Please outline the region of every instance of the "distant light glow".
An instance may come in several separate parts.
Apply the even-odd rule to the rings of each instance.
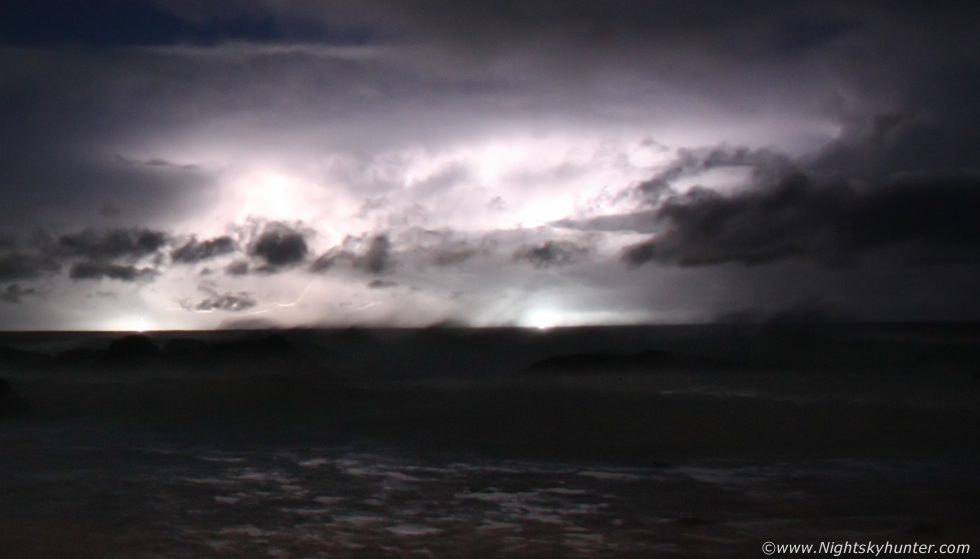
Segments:
[[[104,322],[101,326],[96,328],[99,330],[125,332],[136,332],[140,333],[157,328],[153,323],[147,321],[144,316],[126,315],[115,317]]]
[[[522,326],[535,328],[541,330],[546,330],[562,324],[562,314],[557,312],[546,310],[538,310],[530,313],[527,316],[522,322]]]
[[[522,327],[546,330],[558,327],[567,327],[605,325],[623,325],[653,323],[655,318],[650,313],[624,310],[620,311],[587,311],[559,310],[552,308],[538,308],[525,313],[517,323]]]
[[[252,216],[259,216],[274,219],[282,219],[294,217],[302,206],[298,186],[284,175],[270,171],[265,171],[246,176],[238,187],[241,191],[241,218]]]
[[[484,184],[494,184],[506,173],[512,172],[527,160],[532,146],[526,141],[509,141],[505,142],[495,142],[472,151],[470,156],[475,164],[477,177]],[[534,146],[539,150],[541,146]]]

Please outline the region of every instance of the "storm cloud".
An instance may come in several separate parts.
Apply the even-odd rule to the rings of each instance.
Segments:
[[[347,238],[343,244],[332,248],[319,256],[310,266],[310,271],[317,273],[323,273],[340,266],[358,270],[372,274],[384,274],[392,271],[396,264],[392,243],[388,236],[383,234],[362,238]]]
[[[77,233],[60,236],[58,240],[58,248],[61,253],[68,256],[77,256],[95,260],[105,260],[122,259],[135,260],[157,252],[167,243],[168,237],[165,233],[141,228],[116,229],[100,233],[90,229]]]
[[[171,257],[174,262],[192,264],[234,252],[237,248],[237,245],[231,237],[225,236],[215,238],[202,241],[198,241],[196,237],[191,239],[171,252]]]
[[[97,261],[81,261],[72,265],[69,270],[69,277],[73,280],[97,280],[105,278],[127,282],[132,282],[149,280],[155,277],[158,273],[155,269],[147,267],[139,267],[131,265],[123,265]]]
[[[377,235],[370,240],[366,250],[363,255],[355,259],[355,265],[359,266],[371,273],[376,274],[381,274],[390,271],[395,265],[394,259],[392,254],[391,243],[387,235]]]
[[[514,261],[525,261],[531,264],[536,268],[545,268],[563,266],[571,263],[588,253],[588,249],[566,241],[548,241],[538,245],[522,247],[514,254]]]
[[[574,0],[400,3],[383,0],[272,3],[262,0],[202,4],[177,0],[109,0],[82,7],[67,0],[13,1],[0,23],[0,223],[0,278],[20,304],[0,318],[0,328],[120,328],[138,314],[149,328],[221,328],[224,315],[269,302],[262,319],[277,325],[422,325],[444,321],[481,326],[712,320],[731,312],[770,313],[810,301],[828,301],[857,318],[966,316],[964,299],[978,271],[976,214],[980,152],[980,49],[975,38],[980,6],[973,3],[775,1],[678,3]],[[113,299],[97,296],[99,280],[126,283]],[[188,300],[206,274],[212,292]]]
[[[974,211],[980,207],[980,180],[974,176],[909,178],[860,190],[841,184],[818,186],[805,175],[799,174],[781,181],[773,187],[726,196],[706,189],[698,189],[668,198],[656,213],[656,219],[663,229],[649,240],[629,247],[622,256],[632,266],[650,262],[688,266],[701,266],[733,262],[754,265],[795,258],[811,260],[827,266],[852,264],[861,257],[877,249],[896,247],[920,258],[934,257],[945,260],[960,258],[975,259],[980,252],[980,225]]]
[[[271,223],[264,226],[261,231],[248,247],[249,253],[265,262],[268,270],[274,270],[280,267],[295,265],[306,259],[308,252],[308,247],[304,233],[285,224],[279,223]]]
[[[256,300],[248,292],[218,294],[218,293],[211,291],[211,295],[194,305],[194,310],[206,312],[213,311],[239,312],[254,308],[257,304]]]
[[[20,303],[23,297],[37,295],[37,291],[32,288],[23,288],[18,284],[12,284],[0,291],[0,301],[7,303]]]
[[[30,279],[34,279],[46,274],[56,273],[60,271],[61,267],[60,263],[48,256],[39,254],[20,252],[0,253],[0,281],[8,281]]]

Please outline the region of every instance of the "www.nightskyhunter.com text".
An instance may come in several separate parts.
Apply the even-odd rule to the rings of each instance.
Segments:
[[[762,546],[764,555],[785,554],[826,554],[837,556],[844,554],[865,554],[876,556],[883,554],[968,554],[970,550],[970,544],[924,544],[916,543],[894,544],[890,542],[878,545],[870,541],[866,543],[852,542],[822,542],[818,545],[810,544],[776,544],[772,542],[765,542]]]

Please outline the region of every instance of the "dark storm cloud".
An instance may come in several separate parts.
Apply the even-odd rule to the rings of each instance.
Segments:
[[[70,44],[83,44],[97,46],[151,44],[173,41],[190,36],[194,29],[187,21],[161,11],[150,2],[118,0],[101,0],[83,3],[60,0],[12,0],[4,7],[4,17],[0,22],[0,43],[42,46]]]
[[[396,287],[399,285],[397,282],[391,281],[375,279],[368,283],[367,287],[370,289],[386,289]]]
[[[57,244],[60,252],[68,256],[77,256],[95,260],[101,260],[124,259],[135,260],[157,252],[167,243],[169,237],[165,233],[142,228],[133,228],[129,229],[116,229],[101,233],[90,229],[77,233],[64,235],[59,238]]]
[[[52,242],[21,247],[0,242],[0,281],[30,282],[68,268],[71,279],[159,279],[154,289],[168,293],[191,275],[184,269],[167,276],[166,262],[225,266],[226,275],[261,274],[250,282],[289,283],[289,269],[358,274],[359,286],[379,277],[422,286],[426,278],[403,279],[388,272],[436,273],[447,290],[528,293],[526,278],[540,267],[571,285],[587,273],[614,279],[627,300],[640,300],[659,277],[684,278],[647,307],[716,312],[750,302],[703,303],[703,285],[734,299],[718,271],[731,268],[770,291],[792,292],[766,310],[794,301],[799,280],[824,263],[812,291],[850,289],[845,281],[826,288],[825,277],[847,273],[857,284],[864,267],[842,266],[885,251],[896,261],[970,262],[976,230],[960,215],[977,204],[968,184],[980,158],[980,43],[975,40],[979,3],[869,2],[774,0],[679,2],[566,0],[463,2],[456,0],[244,0],[209,2],[186,0],[11,0],[0,13],[0,219],[10,231],[57,230]],[[550,226],[592,233],[608,247],[652,236],[624,253],[627,262],[665,264],[638,274],[617,266],[600,268],[582,246],[552,239],[546,228],[505,236],[517,217],[553,195],[560,207],[588,207]],[[561,152],[561,145],[589,144],[591,135],[658,138],[663,151],[614,148],[608,174],[587,181],[595,161]],[[250,214],[285,219],[291,208],[307,223],[331,223],[323,238],[295,223],[260,225],[217,240],[206,234]],[[746,189],[727,194],[687,189],[705,174],[747,174]],[[188,310],[238,310],[251,296],[221,291],[188,301]],[[468,231],[444,242],[413,243],[405,237],[412,226]],[[550,292],[543,288],[486,321],[509,321]],[[541,139],[543,157],[514,162],[525,136]],[[951,308],[971,290],[919,289],[910,282],[906,292],[941,292]],[[356,237],[314,257],[312,241],[346,235]],[[82,288],[64,293],[65,315],[75,313]],[[500,246],[485,252],[476,239],[502,233]],[[582,290],[554,304],[571,309],[587,297]],[[372,199],[356,217],[343,200]],[[800,265],[806,274],[773,276],[780,267]],[[658,174],[630,189],[642,166]],[[281,185],[283,205],[261,203]],[[396,307],[409,288],[383,293]],[[728,142],[753,148],[689,149]],[[501,201],[489,217],[479,210],[491,198]],[[505,154],[479,153],[484,144],[499,144]],[[584,204],[592,187],[610,189]],[[897,293],[874,285],[883,302]],[[894,265],[896,279],[913,267]],[[284,183],[264,185],[267,172]],[[668,153],[679,153],[677,161],[661,165]]]
[[[231,237],[225,236],[214,238],[199,242],[195,236],[181,246],[171,252],[171,257],[174,262],[181,263],[196,263],[233,252],[238,248],[237,244]]]
[[[359,3],[360,11],[346,10],[349,21],[368,22],[379,31],[378,35],[404,42],[430,44],[452,56],[477,56],[482,62],[497,56],[523,56],[522,63],[546,62],[551,68],[560,67],[570,72],[588,72],[589,65],[626,66],[646,63],[662,54],[675,58],[671,72],[679,74],[717,73],[719,66],[704,63],[710,60],[729,60],[743,67],[758,63],[773,65],[816,62],[814,73],[826,68],[820,57],[825,55],[848,72],[862,72],[862,64],[878,64],[864,79],[871,81],[902,69],[906,62],[918,63],[942,50],[951,58],[963,57],[962,51],[973,51],[974,25],[980,10],[973,2],[923,3],[912,0],[891,2],[817,2],[813,0],[775,0],[672,2],[641,0],[598,2],[591,0],[506,0],[490,2],[368,0]],[[321,9],[323,21],[344,20],[342,11]]]
[[[843,38],[858,27],[857,22],[844,16],[815,11],[804,16],[786,18],[773,28],[769,37],[769,46],[776,52],[791,54],[804,53],[809,50],[816,49],[834,41]]]
[[[158,273],[155,269],[147,267],[139,267],[131,265],[123,265],[99,261],[86,261],[75,262],[69,269],[69,277],[73,280],[96,280],[107,278],[127,282],[133,282],[149,280],[155,277]]]
[[[304,231],[297,230],[284,223],[273,222],[264,225],[261,231],[251,242],[248,247],[249,254],[262,259],[271,270],[281,267],[296,265],[307,258],[308,248]]]
[[[32,279],[45,275],[60,272],[61,264],[49,256],[37,254],[20,252],[11,252],[4,254],[0,254],[0,281],[6,281]]]
[[[658,228],[656,222],[657,212],[653,210],[643,210],[627,214],[611,215],[579,220],[575,219],[563,219],[548,224],[554,227],[587,231],[622,232],[627,231],[641,233],[654,233]]]
[[[744,2],[737,5],[727,2],[662,3],[639,0],[627,0],[611,3],[601,3],[588,0],[547,0],[532,2],[506,0],[492,3],[440,1],[415,3],[381,1],[368,2],[380,8],[381,21],[406,32],[476,48],[494,44],[521,43],[545,37],[549,39],[562,38],[600,45],[621,41],[646,42],[682,39],[688,33],[697,33],[693,40],[722,35],[727,30],[749,27],[759,30],[752,22],[774,20],[780,29],[788,25],[787,31],[806,32],[808,45],[823,42],[841,34],[835,20],[807,26],[780,21],[779,13],[792,12],[793,2]],[[800,48],[796,43],[787,48]]]
[[[582,257],[588,253],[588,249],[567,241],[548,241],[543,243],[519,248],[514,255],[514,261],[525,261],[532,264],[536,268],[546,268],[563,266],[571,263]]]
[[[753,323],[777,326],[822,324],[827,323],[839,323],[854,320],[847,310],[827,303],[813,302],[807,301],[769,312],[757,309],[748,309],[724,313],[718,316],[715,321],[720,323],[735,324]]]
[[[662,230],[648,241],[629,247],[622,257],[631,266],[651,262],[692,266],[738,262],[746,264],[760,264],[795,258],[811,260],[830,266],[850,263],[876,249],[893,248],[904,252],[913,259],[929,258],[948,261],[975,259],[980,252],[980,220],[975,219],[980,203],[980,178],[968,176],[908,178],[879,186],[859,189],[841,184],[818,186],[804,174],[795,174],[772,186],[727,196],[701,188],[668,198],[656,213]]]
[[[129,87],[122,76],[113,76],[113,65],[92,55],[71,61],[72,55],[58,51],[21,51],[0,48],[0,65],[12,70],[0,84],[0,116],[6,124],[0,128],[0,181],[7,187],[0,194],[0,216],[9,224],[22,227],[32,226],[81,228],[108,220],[125,224],[168,222],[174,215],[183,215],[198,208],[213,192],[213,177],[201,169],[169,165],[140,165],[114,156],[119,144],[130,144],[140,137],[145,138],[169,120],[159,112],[172,112],[173,99],[147,100],[151,108],[119,94]],[[135,68],[130,79],[139,79]]]
[[[324,273],[336,267],[341,264],[346,264],[353,267],[356,256],[351,252],[338,247],[334,247],[321,255],[314,260],[310,266],[310,271],[316,273]]]
[[[248,275],[250,268],[249,262],[240,260],[230,263],[225,269],[225,274],[232,276],[243,276]]]
[[[452,267],[468,262],[477,257],[487,257],[493,255],[499,248],[498,240],[492,235],[485,235],[481,238],[471,239],[456,239],[452,231],[442,233],[437,243],[430,247],[420,247],[427,255],[431,255],[431,262],[440,267]]]
[[[8,303],[20,303],[22,297],[36,295],[37,291],[33,288],[23,288],[18,284],[12,284],[0,291],[0,301]]]
[[[160,2],[144,0],[98,0],[82,3],[70,0],[9,0],[4,6],[4,18],[0,19],[0,44],[39,46],[79,45],[100,47],[184,44],[213,44],[221,41],[242,40],[263,42],[280,41],[314,41],[338,44],[357,44],[365,42],[370,36],[368,28],[330,28],[318,22],[280,15],[253,9],[228,9],[234,6],[227,3],[224,10],[198,6],[182,13],[162,9]]]
[[[316,273],[323,273],[340,266],[344,266],[377,275],[391,272],[394,268],[396,263],[391,241],[387,233],[364,238],[347,238],[343,244],[327,251],[318,257],[310,266],[310,271]]]
[[[808,167],[814,172],[831,177],[852,177],[865,180],[880,181],[896,173],[923,172],[941,172],[953,170],[978,170],[977,163],[980,158],[980,107],[973,101],[980,92],[980,69],[974,68],[958,72],[955,80],[948,76],[936,76],[927,82],[932,85],[916,92],[906,108],[852,118],[846,125],[840,137],[822,150],[819,155]],[[945,82],[946,88],[937,87],[936,81]]]
[[[479,254],[478,250],[471,248],[459,248],[455,249],[447,249],[438,251],[433,258],[434,265],[446,267],[456,265],[467,261]]]
[[[355,265],[360,267],[369,272],[375,274],[380,274],[388,272],[392,270],[395,264],[394,258],[392,252],[391,242],[387,235],[377,235],[370,240],[368,247],[364,254],[355,260]]]
[[[675,160],[660,170],[652,177],[636,185],[634,194],[640,197],[650,205],[656,205],[666,196],[673,193],[672,185],[680,179],[696,176],[719,168],[746,168],[751,169],[754,181],[760,183],[769,183],[792,170],[795,166],[787,156],[768,149],[751,149],[743,147],[721,147],[680,150]]]
[[[194,310],[201,311],[212,311],[241,312],[253,308],[257,305],[257,301],[248,292],[230,293],[220,294],[206,288],[205,291],[210,293],[210,296],[200,301],[194,306]]]

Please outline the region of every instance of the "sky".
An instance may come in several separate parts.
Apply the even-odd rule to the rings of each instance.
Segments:
[[[92,0],[8,0],[0,10],[0,330],[135,330],[318,326],[518,326],[542,328],[591,324],[697,323],[784,320],[980,320],[980,125],[980,4],[973,2],[762,0],[743,1],[453,0]]]

